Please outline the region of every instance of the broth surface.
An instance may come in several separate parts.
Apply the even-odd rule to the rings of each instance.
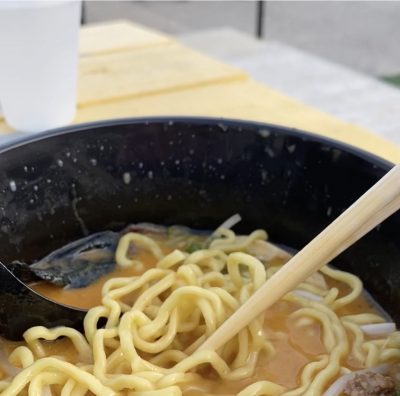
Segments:
[[[264,325],[264,334],[272,343],[275,349],[273,357],[261,353],[254,374],[243,380],[235,381],[226,381],[218,378],[210,367],[205,367],[202,371],[203,378],[189,383],[180,385],[185,396],[198,396],[207,394],[226,395],[235,395],[247,386],[257,381],[268,380],[281,385],[289,389],[299,387],[301,371],[306,364],[316,359],[316,357],[327,352],[321,338],[321,327],[316,321],[304,326],[299,326],[296,319],[290,319],[289,315],[300,308],[297,304],[285,301],[279,301],[266,311]],[[103,285],[107,280],[118,277],[128,277],[140,275],[156,265],[157,260],[148,251],[139,248],[134,258],[139,260],[143,263],[143,267],[117,268],[112,272],[102,277],[90,286],[80,289],[63,289],[44,282],[40,282],[32,285],[34,290],[58,302],[82,308],[89,308],[101,304],[101,290]],[[50,355],[60,356],[73,363],[77,362],[78,356],[69,339],[60,339],[55,342],[45,344],[46,352]],[[361,313],[377,313],[367,300],[361,296],[342,310],[341,314],[346,315]],[[343,283],[326,278],[329,287],[337,287],[341,296],[349,292],[348,287]],[[174,249],[166,241],[165,237],[155,237],[162,248],[164,255],[169,253]],[[346,368],[355,369],[361,368],[349,357],[348,361],[343,363]],[[283,265],[286,260],[273,259],[267,264],[271,266]],[[8,349],[15,347],[15,343],[9,344],[3,341]]]

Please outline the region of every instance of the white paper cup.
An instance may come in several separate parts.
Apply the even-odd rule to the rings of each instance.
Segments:
[[[73,119],[76,109],[76,94],[78,61],[80,13],[81,7],[80,1],[17,1],[8,1],[0,0],[0,100],[2,111],[7,123],[16,130],[27,132],[37,132],[67,124]]]

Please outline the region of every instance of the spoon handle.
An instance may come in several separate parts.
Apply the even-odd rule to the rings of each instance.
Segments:
[[[381,179],[300,251],[269,279],[230,317],[202,344],[198,350],[217,350],[264,311],[316,271],[333,259],[400,208],[400,165],[397,165]]]
[[[44,326],[48,327],[65,326],[73,327],[81,331],[83,320],[87,311],[56,303],[35,292],[26,285],[13,274],[5,265],[0,262],[0,335],[10,340],[21,340],[25,331],[33,326]]]

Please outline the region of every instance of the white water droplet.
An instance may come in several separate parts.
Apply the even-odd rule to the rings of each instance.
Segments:
[[[151,171],[148,172],[148,177],[149,179],[153,179],[153,172]]]
[[[129,172],[125,172],[122,177],[123,181],[125,184],[129,184],[131,181],[131,176]]]
[[[261,129],[260,131],[259,129],[259,135],[262,137],[266,138],[270,136],[271,134],[271,132],[270,131],[265,129]]]
[[[93,166],[97,166],[97,160],[95,158],[91,158],[93,159],[90,159],[90,161]]]
[[[272,159],[275,155],[273,151],[270,147],[265,147],[264,151],[265,151]]]
[[[262,170],[261,173],[262,180],[266,181],[265,180],[267,179],[268,173],[266,170]]]
[[[60,158],[58,161],[57,159],[57,163],[59,167],[63,167],[63,162]]]
[[[14,192],[18,189],[17,188],[16,184],[14,180],[11,180],[9,183],[10,189],[13,193]]]

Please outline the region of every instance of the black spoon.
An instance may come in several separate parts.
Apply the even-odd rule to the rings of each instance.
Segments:
[[[29,327],[42,325],[48,327],[67,326],[82,330],[83,326],[83,320],[87,311],[85,310],[68,306],[52,301],[37,293],[15,276],[5,265],[0,262],[0,279],[2,291],[0,294],[0,334],[10,340],[21,340],[23,334]]]
[[[67,326],[82,330],[82,323],[87,310],[69,306],[53,301],[38,293],[29,287],[29,283],[40,280],[44,280],[61,287],[77,288],[86,286],[113,269],[115,265],[114,256],[119,234],[109,231],[103,231],[74,241],[58,249],[35,263],[30,265],[16,260],[7,266],[0,262],[0,335],[12,340],[21,340],[24,331],[33,326],[44,326],[48,327]]]

